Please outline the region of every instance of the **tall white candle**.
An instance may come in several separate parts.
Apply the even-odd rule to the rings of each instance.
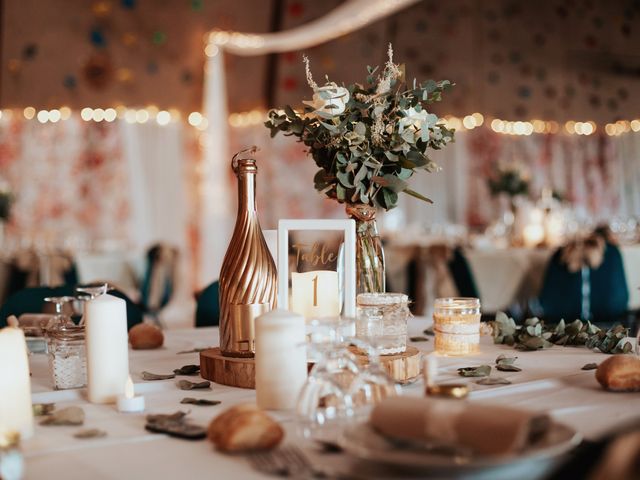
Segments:
[[[106,294],[87,302],[85,308],[88,394],[89,400],[94,403],[115,403],[118,396],[123,395],[129,373],[128,356],[128,344],[126,302],[122,299]]]
[[[341,305],[339,290],[339,285],[338,272],[322,270],[299,273],[292,271],[291,310],[302,315],[307,318],[316,318],[336,316],[340,315]]]
[[[8,327],[0,330],[0,434],[10,432],[19,432],[22,439],[30,437],[33,433],[33,419],[29,369],[26,342],[22,329]]]
[[[304,318],[299,315],[277,308],[255,319],[255,374],[257,403],[260,408],[277,410],[294,408],[299,394],[307,378],[307,359],[305,343],[305,325]]]

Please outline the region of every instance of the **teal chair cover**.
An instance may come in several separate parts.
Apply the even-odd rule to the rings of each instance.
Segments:
[[[621,253],[615,245],[607,243],[605,249],[603,261],[598,268],[590,270],[590,292],[591,320],[598,323],[609,323],[623,320],[627,311],[629,296]],[[556,322],[562,319],[569,321],[582,317],[582,279],[581,272],[570,273],[565,264],[560,262],[561,251],[557,250],[553,255],[547,267],[542,290],[539,297],[543,318],[547,321]]]
[[[220,311],[219,304],[219,283],[217,280],[205,288],[198,297],[197,304],[195,326],[198,327],[219,326]]]
[[[153,251],[152,249],[147,256],[147,263],[141,289],[141,303],[145,311],[151,311],[149,304],[149,298],[151,294],[151,280],[154,266]],[[168,277],[164,283],[164,289],[158,310],[167,305],[171,297],[173,289],[173,285],[172,278]]]
[[[457,247],[453,253],[453,258],[448,262],[448,267],[455,283],[459,294],[462,297],[468,297],[479,298],[479,293],[471,269],[465,256],[461,248]]]
[[[6,320],[8,316],[13,315],[18,317],[25,313],[42,313],[46,297],[55,296],[73,296],[75,293],[75,286],[68,285],[60,287],[35,287],[22,290],[11,295],[5,302],[0,309],[0,328],[7,325]],[[128,326],[129,330],[132,326],[143,322],[143,314],[140,308],[123,293],[117,290],[112,290],[108,294],[124,299],[126,303]]]

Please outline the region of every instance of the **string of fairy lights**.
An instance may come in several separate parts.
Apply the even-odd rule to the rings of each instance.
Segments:
[[[74,114],[79,115],[80,119],[87,122],[103,122],[110,123],[120,119],[132,124],[156,123],[161,126],[185,120],[190,125],[200,131],[205,131],[208,127],[208,119],[200,112],[196,111],[185,114],[176,109],[164,110],[152,105],[141,108],[130,108],[121,106],[102,108],[85,107],[77,112],[66,106],[49,110],[44,109],[38,110],[31,106],[21,109],[0,109],[0,120],[21,116],[26,120],[39,122],[43,124],[69,120]],[[594,121],[578,121],[570,120],[563,123],[538,119],[513,121],[486,117],[478,112],[461,117],[446,115],[442,120],[447,127],[460,131],[471,130],[481,127],[489,128],[495,133],[520,136],[527,136],[535,134],[563,134],[588,136],[602,131],[609,136],[617,136],[632,132],[640,132],[640,119],[622,120],[598,126]],[[258,109],[249,111],[229,114],[228,125],[234,128],[242,128],[262,124],[266,119],[266,111]]]

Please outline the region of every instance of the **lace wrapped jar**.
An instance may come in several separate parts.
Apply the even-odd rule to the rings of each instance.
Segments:
[[[433,328],[435,335],[435,352],[446,355],[465,355],[479,352],[480,326],[481,313],[479,298],[453,298],[439,298],[435,300],[433,317],[434,323]]]
[[[366,339],[375,344],[378,349],[378,353],[382,355],[396,355],[405,351],[407,343],[408,321],[410,314],[408,296],[400,293],[362,293],[357,296],[357,308],[356,337]]]
[[[85,328],[82,326],[76,326],[70,322],[57,325],[49,330],[47,339],[49,356],[49,363],[55,389],[60,390],[85,387],[87,383],[87,366],[85,336]]]

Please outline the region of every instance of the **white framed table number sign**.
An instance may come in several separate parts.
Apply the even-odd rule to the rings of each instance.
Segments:
[[[340,315],[354,317],[356,313],[355,221],[351,219],[340,220],[322,219],[285,219],[278,222],[278,307],[296,312],[308,318],[334,317]]]

